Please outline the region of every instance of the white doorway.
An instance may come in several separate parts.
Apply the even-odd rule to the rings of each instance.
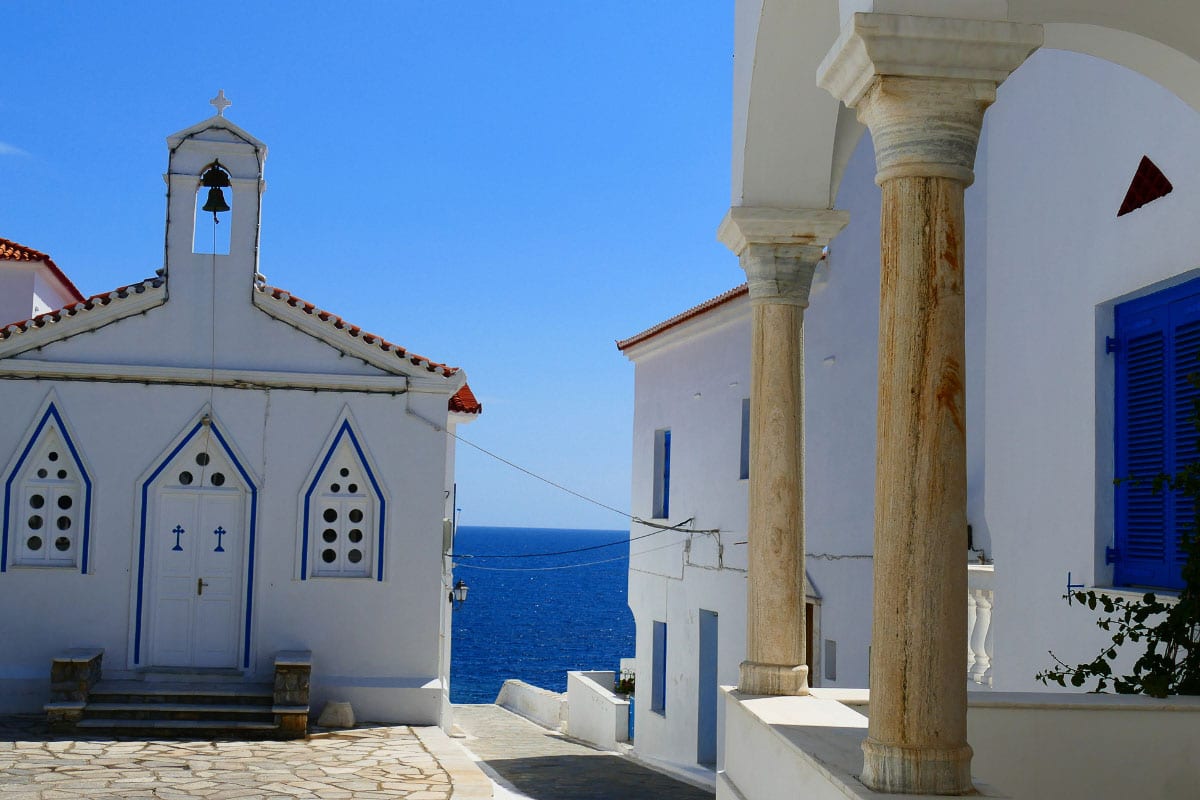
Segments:
[[[249,667],[248,603],[252,589],[250,570],[254,533],[255,487],[214,425],[205,416],[178,442],[142,485],[143,500],[137,619],[134,647],[135,663],[149,667],[230,668]]]

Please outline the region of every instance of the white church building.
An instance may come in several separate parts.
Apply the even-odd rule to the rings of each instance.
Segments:
[[[631,544],[630,603],[638,627],[635,752],[693,775],[706,764],[720,800],[966,794],[1012,797],[1190,797],[1200,783],[1200,701],[1054,692],[1034,678],[1058,657],[1071,664],[1089,661],[1109,642],[1093,612],[1063,599],[1068,590],[1094,587],[1122,597],[1176,593],[1182,586],[1176,532],[1191,524],[1188,502],[1118,478],[1168,473],[1197,458],[1188,374],[1200,371],[1200,150],[1200,12],[1188,4],[884,0],[850,2],[741,0],[736,5],[732,196],[718,236],[738,257],[749,283],[617,344],[635,364],[632,513],[684,529],[670,549]],[[1127,646],[1118,668],[1130,667],[1137,644]]]
[[[40,709],[48,700],[51,659],[94,658],[103,682],[152,682],[165,676],[269,684],[279,665],[311,664],[311,704],[315,715],[328,700],[349,701],[360,719],[448,725],[449,620],[447,552],[454,481],[453,429],[481,412],[461,370],[420,356],[267,283],[259,272],[258,251],[266,145],[222,116],[223,105],[215,116],[168,137],[166,256],[163,269],[145,279],[85,299],[44,252],[0,240],[0,387],[6,412],[0,416],[3,516],[0,532],[0,641],[0,711]]]

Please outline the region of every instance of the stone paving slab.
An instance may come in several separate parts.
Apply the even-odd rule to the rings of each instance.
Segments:
[[[455,724],[465,735],[463,745],[498,776],[502,785],[515,791],[515,796],[543,800],[712,800],[713,794],[655,771],[616,754],[595,749],[566,738],[496,705],[455,705],[453,709]]]
[[[52,734],[40,717],[0,717],[0,800],[396,800],[450,800],[454,797],[489,796],[453,794],[451,775],[430,750],[454,748],[442,732],[418,731],[405,726],[361,727],[346,731],[315,733],[306,741],[167,740]]]

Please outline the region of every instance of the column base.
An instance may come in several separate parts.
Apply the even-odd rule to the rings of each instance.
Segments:
[[[739,692],[752,695],[797,696],[809,694],[807,665],[790,666],[748,661],[743,661],[740,666]]]
[[[876,792],[896,794],[957,795],[974,794],[974,789],[971,777],[971,759],[974,751],[968,744],[955,748],[944,748],[892,745],[880,743],[869,738],[863,741],[864,766],[860,781]]]

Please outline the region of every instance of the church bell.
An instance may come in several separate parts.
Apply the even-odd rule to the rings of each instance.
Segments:
[[[231,186],[230,180],[225,171],[221,168],[218,160],[204,172],[201,178],[201,186],[209,188],[209,194],[206,202],[201,210],[213,213],[215,222],[217,212],[226,212],[230,210],[230,206],[226,203],[222,189]]]
[[[202,210],[206,212],[212,212],[215,218],[217,212],[225,212],[230,210],[229,206],[226,202],[221,188],[215,186],[210,188],[208,198]]]

